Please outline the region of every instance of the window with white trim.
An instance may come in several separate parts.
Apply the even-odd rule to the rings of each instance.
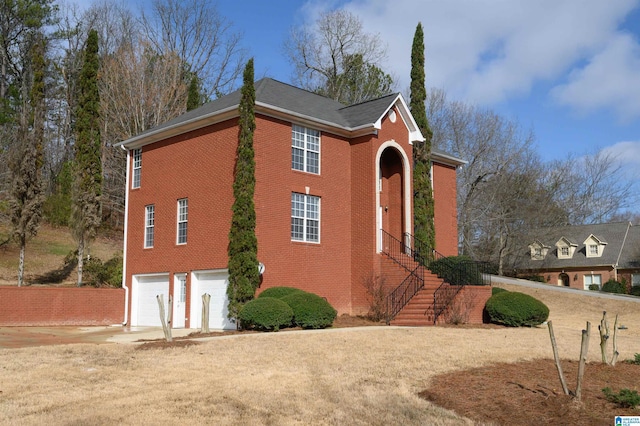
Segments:
[[[187,232],[188,210],[188,198],[178,199],[177,210],[177,244],[187,244]]]
[[[154,236],[155,214],[155,209],[154,205],[149,205],[145,207],[145,221],[144,244],[144,248],[150,248],[154,246]]]
[[[569,257],[569,247],[561,247],[561,256],[564,257]]]
[[[292,125],[292,169],[310,173],[319,174],[320,148],[320,132],[316,130],[311,129],[296,125]]]
[[[601,275],[599,274],[591,274],[587,275],[584,275],[584,290],[588,290],[591,285],[597,285],[599,290],[600,289],[602,284],[601,281]]]
[[[315,242],[319,242],[320,208],[320,197],[296,193],[292,193],[291,202],[291,239],[294,241]]]
[[[631,278],[632,284],[632,286],[640,286],[640,274],[632,274]]]
[[[132,188],[139,188],[141,183],[142,150],[140,149],[133,149],[133,169],[132,184]]]
[[[589,247],[589,254],[592,256],[597,256],[599,252],[598,247],[598,245],[594,244],[590,244]]]

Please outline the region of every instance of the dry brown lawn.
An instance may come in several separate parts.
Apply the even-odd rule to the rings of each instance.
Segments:
[[[446,425],[475,424],[418,396],[442,374],[504,362],[510,363],[552,357],[547,328],[481,328],[447,327],[412,328],[364,327],[354,329],[238,335],[213,338],[194,345],[169,349],[136,350],[136,345],[117,344],[97,345],[83,344],[0,350],[0,424],[251,424],[279,425],[300,424],[380,425],[399,424]],[[640,352],[640,304],[607,300],[547,291],[519,289],[543,300],[550,308],[561,357],[578,360],[581,330],[591,320],[593,331],[589,353],[589,362],[599,361],[597,327],[603,310],[620,314],[621,323],[629,328],[619,332],[618,344],[622,360]],[[474,389],[465,391],[473,397]],[[549,388],[560,386],[554,381]]]

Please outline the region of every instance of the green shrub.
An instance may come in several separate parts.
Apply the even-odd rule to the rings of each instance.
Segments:
[[[601,389],[607,400],[614,403],[623,408],[634,408],[640,404],[640,396],[636,390],[632,390],[625,388],[621,389],[619,393],[615,393],[608,387]]]
[[[602,287],[601,291],[609,293],[626,294],[626,285],[613,279],[609,279]]]
[[[535,282],[546,283],[545,277],[540,275],[531,275],[527,276],[523,276],[519,278]]]
[[[272,330],[277,331],[281,328],[287,327],[291,325],[293,317],[293,311],[286,303],[279,299],[271,297],[259,297],[248,302],[241,308],[238,317],[243,328],[260,330],[265,331]]]
[[[298,326],[305,328],[319,329],[331,326],[338,312],[323,298],[315,294],[306,292],[296,292],[280,299],[289,305],[293,311],[293,323]]]
[[[304,291],[296,288],[280,286],[281,287],[275,287],[269,288],[260,293],[257,297],[273,297],[279,299],[294,293],[302,292]]]
[[[640,296],[640,285],[634,285],[636,286],[632,286],[630,293],[632,295],[636,296]]]
[[[636,353],[633,360],[632,360],[625,361],[631,364],[640,365],[640,353]]]
[[[502,288],[496,287],[492,287],[492,295],[495,295],[503,292],[507,292],[507,290]]]
[[[117,287],[122,287],[123,259],[121,255],[117,255],[103,263],[98,257],[92,257],[84,262],[83,275],[83,284],[98,287],[106,286]]]
[[[599,285],[597,284],[590,284],[588,287],[589,290],[592,291],[599,291],[600,289]]]
[[[482,276],[479,270],[475,266],[475,262],[470,258],[466,256],[451,256],[436,260],[430,263],[428,267],[431,272],[437,275],[448,283],[457,285],[462,284],[479,285],[483,283]]]
[[[548,307],[540,301],[526,294],[517,292],[501,292],[490,297],[486,304],[485,308],[492,322],[516,327],[521,326],[533,326],[538,325],[547,320],[549,313]]]

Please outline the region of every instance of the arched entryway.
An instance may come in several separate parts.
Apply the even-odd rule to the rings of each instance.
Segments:
[[[561,273],[559,276],[559,284],[564,285],[562,286],[569,287],[570,285],[570,277],[565,273]]]
[[[377,227],[397,239],[402,241],[406,232],[410,232],[410,187],[410,172],[408,158],[400,146],[394,141],[389,141],[382,145],[378,151],[377,160]],[[378,232],[378,251],[382,250],[382,232]]]

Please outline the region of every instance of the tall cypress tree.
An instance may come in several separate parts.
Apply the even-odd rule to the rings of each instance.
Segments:
[[[99,66],[98,49],[98,36],[97,31],[91,30],[88,37],[84,54],[84,61],[79,80],[78,108],[76,114],[77,119],[75,131],[76,137],[73,191],[72,222],[73,233],[78,245],[78,286],[82,286],[83,262],[86,248],[95,236],[101,220],[102,169],[101,156],[101,144],[99,118],[100,114],[100,102],[98,88],[98,70]]]
[[[22,106],[19,121],[17,146],[9,165],[13,177],[11,191],[10,207],[13,230],[13,236],[20,245],[20,252],[18,272],[18,286],[23,285],[25,251],[27,239],[37,234],[42,212],[43,193],[42,170],[44,159],[43,145],[45,120],[45,73],[46,67],[45,56],[46,42],[43,34],[37,33],[31,49],[30,78],[23,81],[22,93],[25,99],[21,102]]]
[[[413,40],[411,59],[410,110],[425,139],[425,142],[415,142],[413,148],[413,157],[414,167],[413,174],[414,208],[414,235],[418,240],[423,242],[430,248],[435,248],[434,205],[431,182],[431,146],[432,132],[427,121],[425,104],[426,98],[424,42],[424,36],[421,23],[418,23]]]
[[[239,121],[239,136],[233,189],[235,201],[232,207],[232,221],[229,236],[228,254],[229,258],[229,284],[227,291],[229,302],[229,318],[236,318],[242,305],[253,298],[259,283],[259,277],[257,256],[256,217],[254,201],[255,181],[255,164],[253,142],[253,136],[255,128],[255,103],[254,70],[253,59],[250,59],[245,67],[239,107],[240,114]]]

